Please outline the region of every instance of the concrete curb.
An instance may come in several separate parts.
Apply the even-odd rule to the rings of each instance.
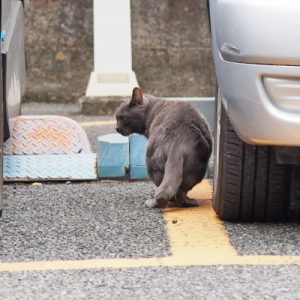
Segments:
[[[110,115],[114,114],[117,108],[119,107],[121,99],[123,99],[126,97],[115,96],[117,97],[90,97],[84,96],[79,99],[80,107],[80,113],[87,115]],[[213,130],[214,114],[214,98],[212,97],[168,97],[164,99],[182,101],[191,103],[198,109],[199,109],[206,118],[212,130]]]
[[[80,109],[80,113],[86,115],[113,115],[118,107],[119,107],[121,99],[123,99],[126,97],[115,96],[117,97],[90,97],[84,96],[79,99]]]

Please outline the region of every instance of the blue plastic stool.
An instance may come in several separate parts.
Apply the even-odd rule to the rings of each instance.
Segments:
[[[128,137],[125,137],[119,134],[108,134],[103,136],[98,137],[97,149],[98,155],[98,160],[97,164],[98,168],[98,174],[100,178],[117,178],[126,176],[126,171],[129,166],[129,144]]]
[[[137,179],[147,179],[149,178],[148,174],[145,160],[147,144],[147,140],[143,135],[133,134],[132,134],[129,139],[129,148],[130,170],[130,179],[136,180]]]

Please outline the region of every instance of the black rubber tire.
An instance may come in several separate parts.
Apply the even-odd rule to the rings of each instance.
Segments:
[[[269,146],[255,146],[244,143],[238,136],[232,126],[221,103],[221,99],[218,91],[216,99],[216,125],[215,138],[214,161],[215,165],[214,174],[215,176],[214,181],[213,204],[214,209],[220,218],[230,221],[278,221],[285,217],[288,207],[290,184],[290,167],[286,165],[280,165],[276,163],[275,153],[273,148]]]

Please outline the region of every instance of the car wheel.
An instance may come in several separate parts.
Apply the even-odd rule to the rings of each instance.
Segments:
[[[221,219],[232,221],[273,221],[282,219],[287,212],[289,196],[290,173],[290,167],[286,165],[280,165],[276,163],[275,153],[273,148],[269,146],[255,146],[244,143],[237,135],[230,122],[222,105],[220,91],[217,89],[215,119],[214,170],[213,208]]]

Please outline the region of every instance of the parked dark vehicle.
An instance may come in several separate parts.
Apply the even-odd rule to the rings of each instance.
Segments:
[[[24,44],[24,5],[23,1],[17,0],[3,0],[0,2],[1,8],[1,59],[0,63],[2,70],[0,73],[0,113],[2,117],[2,121],[0,127],[1,138],[0,139],[0,165],[1,174],[0,191],[0,210],[2,214],[2,200],[3,178],[3,142],[10,137],[10,119],[19,115],[21,107],[21,99],[25,91],[26,81],[25,49]]]

